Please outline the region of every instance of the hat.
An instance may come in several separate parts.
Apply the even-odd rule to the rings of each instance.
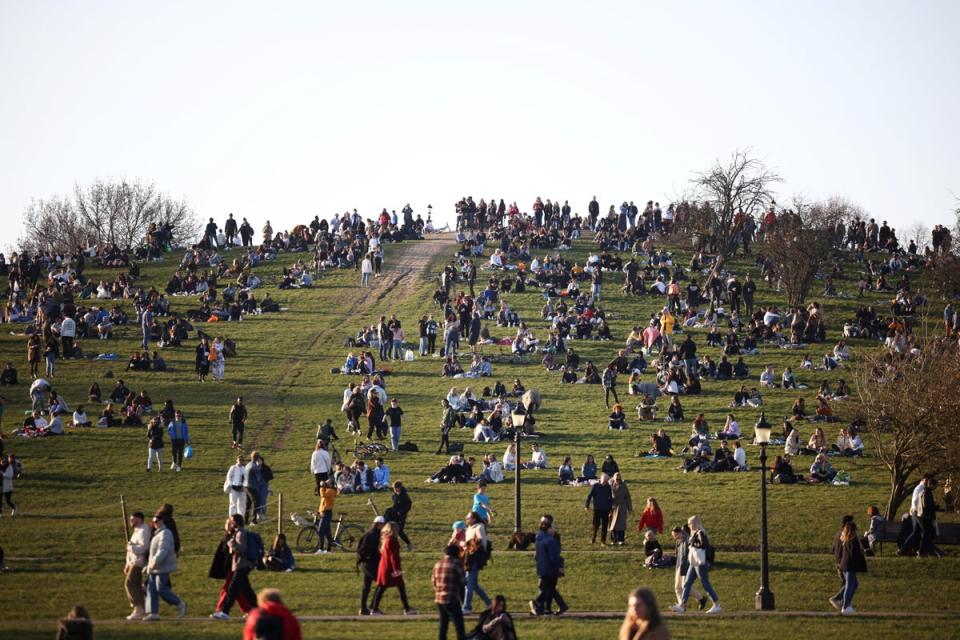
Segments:
[[[384,524],[386,523],[386,519],[382,516],[378,516],[373,520],[374,524]]]
[[[455,532],[457,530],[461,530],[466,528],[466,525],[464,521],[456,521],[452,524],[452,528]]]

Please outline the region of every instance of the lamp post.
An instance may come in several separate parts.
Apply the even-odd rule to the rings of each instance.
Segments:
[[[514,431],[515,459],[515,490],[514,521],[514,529],[515,533],[522,531],[521,508],[521,467],[519,462],[520,442],[526,418],[526,413],[512,412],[512,423]]]
[[[761,448],[760,460],[761,486],[761,536],[760,543],[761,565],[761,585],[759,590],[756,594],[755,608],[759,610],[775,610],[775,604],[774,595],[769,586],[769,574],[767,520],[766,482],[767,462],[766,449],[770,441],[772,428],[762,412],[755,426],[755,441]]]

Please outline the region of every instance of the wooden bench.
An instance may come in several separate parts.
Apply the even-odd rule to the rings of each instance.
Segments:
[[[943,523],[937,522],[938,534],[934,544],[938,546],[949,545],[960,545],[960,523]],[[899,533],[901,528],[901,521],[886,521],[876,536],[876,541],[879,545],[880,552],[879,555],[883,556],[883,543],[888,542],[896,544],[898,540]]]

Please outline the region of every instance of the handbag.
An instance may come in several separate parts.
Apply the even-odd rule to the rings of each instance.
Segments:
[[[689,559],[691,565],[697,567],[705,566],[707,563],[706,550],[702,548],[690,546]]]
[[[193,457],[194,451],[191,445],[187,445],[184,450],[184,458],[186,459],[190,459]]]

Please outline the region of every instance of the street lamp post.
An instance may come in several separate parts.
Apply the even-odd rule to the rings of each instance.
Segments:
[[[512,414],[512,423],[514,431],[515,457],[515,490],[514,521],[514,531],[517,533],[522,531],[521,506],[521,467],[519,462],[520,448],[520,443],[527,414],[516,412]]]
[[[769,575],[767,519],[766,481],[767,463],[766,448],[769,443],[772,429],[770,424],[765,417],[765,413],[761,413],[760,417],[755,426],[755,441],[761,448],[760,460],[761,486],[761,536],[760,543],[761,565],[761,585],[759,590],[756,594],[755,609],[767,611],[775,609],[774,595],[769,586]]]

